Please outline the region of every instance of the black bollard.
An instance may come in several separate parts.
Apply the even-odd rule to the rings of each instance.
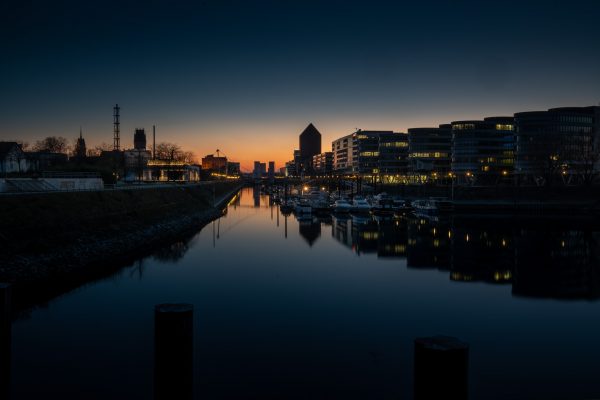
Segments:
[[[155,351],[154,386],[155,399],[193,399],[193,304],[160,304],[155,306]]]
[[[418,400],[425,399],[456,399],[460,400],[468,398],[468,357],[469,345],[455,338],[446,336],[434,336],[414,339],[414,399]]]
[[[11,354],[11,336],[12,314],[11,302],[12,292],[10,284],[0,283],[0,368],[0,398],[8,399],[10,394],[10,376]]]

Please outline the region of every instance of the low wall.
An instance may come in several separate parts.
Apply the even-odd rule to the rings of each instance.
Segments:
[[[64,191],[91,190],[102,190],[104,186],[102,178],[43,178],[42,180],[46,182],[50,186],[54,188],[55,190]]]

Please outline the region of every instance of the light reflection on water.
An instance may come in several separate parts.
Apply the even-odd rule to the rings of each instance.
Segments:
[[[420,218],[386,219],[325,216],[298,221],[294,216],[284,216],[260,192],[245,188],[223,218],[209,225],[189,241],[172,244],[126,268],[110,278],[90,284],[57,299],[13,324],[12,377],[14,399],[39,397],[86,398],[151,398],[153,370],[153,305],[165,302],[190,302],[195,306],[195,393],[198,398],[412,398],[413,338],[447,333],[471,344],[470,383],[472,398],[579,398],[600,396],[597,372],[600,362],[600,348],[595,345],[600,329],[597,316],[600,309],[599,232],[576,221],[509,221],[505,219],[457,218],[446,221],[431,221]]]

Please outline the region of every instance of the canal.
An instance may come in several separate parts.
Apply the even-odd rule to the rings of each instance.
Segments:
[[[259,192],[247,187],[229,205],[226,214],[186,241],[172,244],[120,270],[113,276],[86,285],[19,315],[12,324],[11,385],[12,398],[104,399],[109,398],[147,399],[153,396],[154,304],[183,301],[194,305],[194,398],[219,399],[239,398],[384,399],[413,398],[413,339],[440,334],[456,337],[469,344],[469,388],[472,399],[579,398],[599,397],[600,338],[600,231],[587,221],[456,218],[436,221],[422,218],[320,217],[298,221],[293,215],[285,216]]]

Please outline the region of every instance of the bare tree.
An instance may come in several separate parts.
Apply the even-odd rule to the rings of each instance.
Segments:
[[[190,164],[197,164],[198,160],[196,156],[193,152],[189,151],[182,151],[179,156],[178,162],[179,161],[181,161]]]
[[[54,153],[68,153],[70,147],[67,139],[63,137],[49,136],[42,140],[37,141],[33,148],[34,151],[42,151]]]
[[[594,181],[598,174],[598,163],[600,160],[600,145],[598,137],[594,133],[586,134],[581,131],[579,139],[581,143],[579,147],[579,151],[577,153],[577,171],[581,178],[582,183],[586,185],[591,185]]]
[[[565,148],[562,134],[551,132],[546,132],[543,137],[536,139],[535,150],[532,148],[532,153],[527,161],[530,171],[533,175],[535,181],[538,186],[551,186],[555,178],[559,173],[562,166],[566,159]]]
[[[156,158],[164,160],[173,161],[180,161],[182,152],[181,147],[176,144],[171,143],[167,142],[162,142],[156,145]]]

